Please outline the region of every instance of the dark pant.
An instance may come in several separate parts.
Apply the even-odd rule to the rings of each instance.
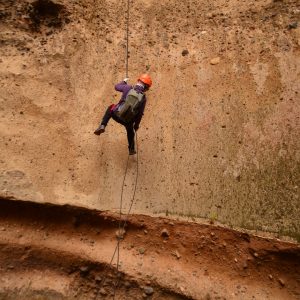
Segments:
[[[129,150],[134,149],[135,145],[134,140],[135,131],[134,133],[133,123],[125,123],[118,118],[112,110],[112,106],[114,105],[110,105],[107,109],[104,115],[102,120],[101,125],[107,126],[108,123],[111,118],[112,118],[117,122],[125,127],[127,132],[128,146]]]

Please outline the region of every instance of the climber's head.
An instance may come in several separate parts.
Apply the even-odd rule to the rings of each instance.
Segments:
[[[143,74],[138,78],[138,82],[143,83],[145,87],[145,90],[147,90],[151,87],[152,83],[152,81],[151,77],[147,74]]]

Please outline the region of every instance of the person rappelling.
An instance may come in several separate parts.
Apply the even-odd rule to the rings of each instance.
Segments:
[[[138,79],[136,84],[132,86],[128,84],[128,78],[126,78],[121,82],[115,85],[115,90],[122,93],[121,99],[118,104],[112,104],[108,107],[98,128],[94,132],[95,135],[99,135],[105,132],[105,129],[111,117],[112,118],[121,125],[125,126],[127,133],[129,155],[133,155],[136,154],[135,145],[134,139],[135,133],[139,128],[140,123],[143,116],[144,111],[147,99],[146,98],[145,92],[148,91],[152,84],[152,78],[147,74],[142,74]]]

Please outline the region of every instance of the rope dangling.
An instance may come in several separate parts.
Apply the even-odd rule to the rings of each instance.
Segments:
[[[128,78],[128,73],[129,65],[128,60],[129,62],[129,16],[130,4],[130,0],[127,0],[127,9],[126,26],[126,78]]]

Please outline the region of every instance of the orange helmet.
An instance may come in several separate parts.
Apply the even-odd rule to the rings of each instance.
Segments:
[[[151,77],[147,74],[143,74],[137,79],[142,82],[150,87],[151,87],[152,83],[152,81]]]

